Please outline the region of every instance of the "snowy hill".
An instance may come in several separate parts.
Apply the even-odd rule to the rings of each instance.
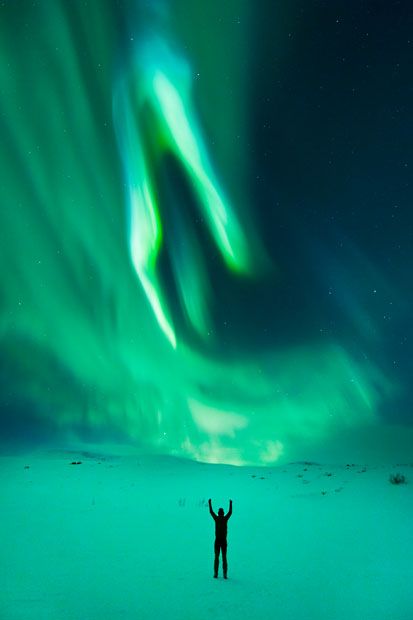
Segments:
[[[413,462],[392,466],[346,463],[336,467],[312,462],[296,462],[272,468],[237,467],[203,464],[166,457],[102,453],[80,450],[1,457],[0,478],[2,493],[1,526],[2,535],[0,613],[3,620],[100,620],[165,618],[181,620],[275,618],[298,620],[412,620],[413,546]],[[210,496],[216,509],[222,505],[227,511],[229,498],[233,498],[233,515],[228,524],[228,581],[213,579],[213,552],[214,526],[206,503]],[[408,484],[389,484],[390,473],[404,473]]]

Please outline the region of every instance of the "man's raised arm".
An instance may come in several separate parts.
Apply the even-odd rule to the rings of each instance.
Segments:
[[[232,513],[232,501],[230,498],[229,503],[229,510],[226,516],[227,520],[228,519],[231,517]]]
[[[214,521],[217,517],[217,516],[214,512],[212,508],[212,503],[210,498],[208,501],[209,507],[209,511],[211,515],[214,519]]]

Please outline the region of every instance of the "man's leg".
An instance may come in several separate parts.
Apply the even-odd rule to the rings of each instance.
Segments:
[[[214,568],[214,578],[217,578],[218,575],[219,561],[220,546],[218,542],[216,540],[215,542],[214,549],[215,553]]]
[[[227,560],[227,543],[225,542],[221,544],[222,552],[223,572],[225,580],[227,577],[227,571],[228,567]]]

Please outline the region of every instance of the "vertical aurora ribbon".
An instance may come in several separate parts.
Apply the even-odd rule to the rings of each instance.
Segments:
[[[127,197],[130,249],[133,265],[161,329],[175,349],[177,344],[176,335],[168,306],[157,273],[157,259],[164,235],[172,234],[162,226],[162,206],[154,179],[154,169],[168,153],[173,155],[189,179],[195,198],[195,202],[227,266],[234,271],[247,274],[252,268],[252,260],[249,252],[247,240],[235,213],[225,196],[213,171],[191,100],[191,88],[190,69],[186,62],[169,48],[166,42],[157,38],[150,38],[136,47],[129,70],[117,80],[114,97],[114,122],[124,169]],[[198,253],[199,271],[195,266],[193,252],[183,257],[174,273],[185,310],[193,326],[201,335],[205,328],[204,290],[196,284],[202,276],[201,258]],[[179,239],[180,244],[195,245],[188,229],[188,239]],[[150,120],[150,128],[145,127],[145,118]],[[150,130],[150,139],[146,136]]]

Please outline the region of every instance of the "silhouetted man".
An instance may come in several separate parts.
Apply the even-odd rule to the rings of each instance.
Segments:
[[[209,506],[209,511],[215,522],[215,540],[214,549],[215,553],[214,568],[214,578],[218,578],[219,559],[220,551],[222,551],[223,574],[225,579],[227,579],[227,567],[228,569],[227,560],[227,523],[232,514],[232,500],[229,501],[229,511],[225,516],[223,508],[219,508],[218,515],[213,511],[212,506],[211,499],[208,500]]]

